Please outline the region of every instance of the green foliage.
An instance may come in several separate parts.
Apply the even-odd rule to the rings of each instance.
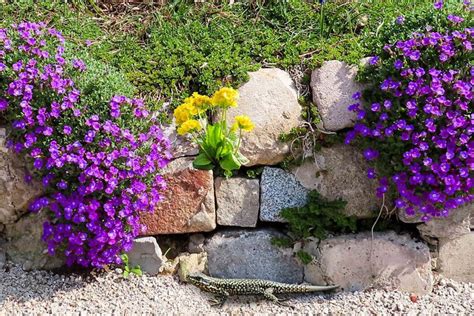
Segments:
[[[263,167],[255,167],[246,170],[246,175],[248,178],[255,179],[259,177],[262,173],[263,171]]]
[[[301,261],[304,265],[310,264],[313,260],[312,254],[311,256],[308,252],[307,252],[303,250],[299,250],[296,254],[296,255]]]
[[[67,37],[75,39],[77,44],[82,44],[86,40],[91,40],[91,57],[116,67],[137,87],[140,95],[146,97],[157,110],[165,101],[175,105],[192,91],[210,95],[222,85],[237,86],[246,81],[248,71],[256,70],[261,66],[275,66],[285,68],[302,64],[306,67],[316,67],[326,60],[336,59],[357,64],[360,59],[368,54],[373,46],[367,42],[382,43],[380,31],[398,15],[418,10],[432,4],[431,0],[404,0],[326,1],[322,7],[319,2],[300,0],[278,1],[238,1],[233,5],[213,1],[196,5],[191,1],[171,1],[164,7],[147,6],[147,10],[137,12],[131,11],[119,16],[100,11],[94,1],[26,0],[16,0],[0,6],[0,26],[23,20],[45,20],[62,30]]]
[[[327,236],[327,232],[347,232],[356,230],[356,219],[342,214],[343,209],[347,203],[339,199],[334,201],[330,201],[324,198],[316,191],[311,191],[308,196],[308,204],[302,207],[288,208],[281,211],[281,216],[288,221],[289,229],[297,239],[304,239],[313,236],[323,240]]]
[[[130,267],[128,255],[126,254],[122,254],[121,257],[123,265],[123,277],[127,279],[130,274],[134,274],[138,276],[142,276],[144,274],[143,273],[140,266],[139,265],[133,266],[135,267]]]
[[[102,110],[108,110],[108,102],[114,95],[123,95],[131,98],[137,92],[135,87],[130,83],[124,74],[112,66],[98,60],[91,56],[87,49],[78,47],[75,45],[66,49],[67,54],[66,57],[71,60],[75,58],[81,59],[87,66],[87,71],[76,75],[74,79],[76,86],[82,91],[81,102],[84,104],[96,107],[103,104],[107,105],[107,108]]]
[[[287,248],[291,247],[293,245],[293,241],[291,238],[285,237],[273,237],[271,240],[271,244],[278,247]]]
[[[227,128],[225,122],[220,122],[213,124],[207,124],[204,135],[198,139],[197,143],[199,144],[201,150],[199,154],[193,162],[193,166],[198,169],[203,169],[208,170],[212,169],[217,165],[223,170],[226,177],[232,176],[232,171],[240,169],[240,165],[248,163],[248,159],[241,154],[238,150],[240,141],[236,134]]]

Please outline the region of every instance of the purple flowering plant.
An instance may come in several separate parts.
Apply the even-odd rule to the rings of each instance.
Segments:
[[[357,113],[357,121],[354,128],[346,134],[345,144],[356,142],[364,148],[364,157],[376,166],[368,170],[368,177],[380,181],[376,194],[380,197],[386,194],[394,195],[396,207],[412,217],[416,216],[425,221],[435,217],[446,217],[458,207],[473,200],[474,196],[474,121],[473,100],[474,68],[472,64],[472,43],[474,28],[468,26],[468,17],[448,13],[442,1],[437,1],[434,10],[428,18],[435,23],[414,30],[408,35],[384,45],[382,50],[362,72],[359,78],[370,86],[363,94],[357,93],[352,97],[356,100],[348,109]],[[406,27],[402,23],[416,24],[420,17],[413,15],[393,23],[391,27]]]
[[[87,76],[87,66],[81,59],[65,57],[65,40],[59,31],[48,27],[45,23],[24,22],[0,31],[0,122],[11,124],[8,146],[17,153],[26,155],[32,163],[33,177],[41,181],[46,193],[29,205],[32,212],[49,212],[49,220],[44,223],[43,239],[47,244],[49,255],[63,254],[68,265],[76,264],[99,268],[109,264],[121,264],[120,255],[131,249],[133,240],[144,228],[139,219],[139,212],[152,212],[162,198],[161,191],[167,186],[159,173],[169,160],[169,141],[165,138],[156,121],[141,100],[118,95],[108,101],[89,104],[83,100],[89,100],[73,79]]]

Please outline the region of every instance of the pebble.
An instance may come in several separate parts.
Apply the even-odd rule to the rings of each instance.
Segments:
[[[433,293],[418,297],[416,304],[411,302],[409,293],[390,290],[374,290],[350,293],[345,292],[328,295],[317,294],[289,295],[287,302],[292,308],[277,305],[255,297],[231,297],[221,310],[211,307],[208,301],[212,296],[190,285],[180,283],[177,278],[170,276],[152,276],[138,277],[133,275],[125,280],[119,270],[114,270],[108,273],[99,273],[91,277],[87,275],[72,275],[66,276],[43,271],[24,272],[21,267],[7,262],[8,269],[0,269],[0,315],[35,315],[42,314],[63,315],[93,315],[97,314],[114,315],[128,315],[145,314],[162,315],[179,314],[188,315],[192,310],[192,314],[217,315],[221,314],[238,315],[311,314],[334,315],[444,315],[474,315],[474,284],[446,280],[435,285]]]

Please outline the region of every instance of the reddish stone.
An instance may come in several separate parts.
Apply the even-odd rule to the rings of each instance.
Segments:
[[[201,170],[193,169],[192,164],[193,158],[180,158],[171,162],[165,171],[164,176],[167,182],[167,188],[164,194],[164,200],[155,211],[153,214],[143,213],[141,217],[141,222],[147,226],[147,231],[142,235],[172,234],[177,233],[204,232],[215,230],[216,222],[214,193],[213,176],[212,171]]]

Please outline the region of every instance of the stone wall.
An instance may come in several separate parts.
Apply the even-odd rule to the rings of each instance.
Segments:
[[[147,233],[136,241],[136,246],[129,255],[131,264],[139,264],[150,274],[177,272],[183,278],[190,272],[204,270],[214,276],[240,278],[262,278],[291,283],[338,284],[345,290],[360,290],[372,287],[388,287],[421,294],[431,292],[436,272],[458,280],[474,281],[473,238],[472,226],[474,207],[470,205],[455,212],[451,218],[416,224],[423,241],[390,231],[375,234],[361,233],[330,237],[324,241],[314,239],[298,243],[292,248],[277,248],[270,243],[273,237],[284,236],[284,220],[278,215],[282,208],[306,205],[308,192],[315,190],[328,199],[341,198],[348,202],[345,213],[360,219],[375,218],[382,202],[375,196],[376,183],[366,178],[367,166],[358,148],[341,145],[324,148],[298,166],[285,170],[277,166],[289,152],[289,145],[279,141],[280,134],[288,132],[302,123],[297,92],[288,73],[278,69],[263,69],[250,74],[250,81],[240,88],[239,108],[229,112],[231,117],[243,113],[249,115],[256,124],[255,132],[246,135],[242,143],[242,151],[250,160],[248,166],[263,166],[262,174],[253,179],[239,176],[228,179],[215,176],[212,171],[195,170],[192,166],[193,156],[197,154],[197,148],[184,138],[176,136],[172,125],[165,132],[173,141],[174,159],[163,172],[169,186],[164,201],[153,215],[146,214],[140,219],[148,228]],[[42,192],[37,185],[27,185],[23,180],[25,167],[14,157],[4,148],[5,129],[0,129],[0,189],[0,230],[4,240],[1,247],[9,260],[23,264],[25,269],[57,267],[63,263],[60,259],[47,257],[40,239],[42,216],[25,214],[29,201]],[[311,84],[313,100],[318,107],[322,118],[322,128],[336,132],[352,126],[355,118],[346,110],[353,92],[361,88],[354,80],[357,69],[337,61],[329,61],[313,72]],[[189,240],[184,253],[171,260],[161,253],[167,247],[160,236],[185,233]],[[302,249],[313,256],[313,262],[304,266],[295,254]],[[412,220],[399,215],[400,219],[413,224]]]

